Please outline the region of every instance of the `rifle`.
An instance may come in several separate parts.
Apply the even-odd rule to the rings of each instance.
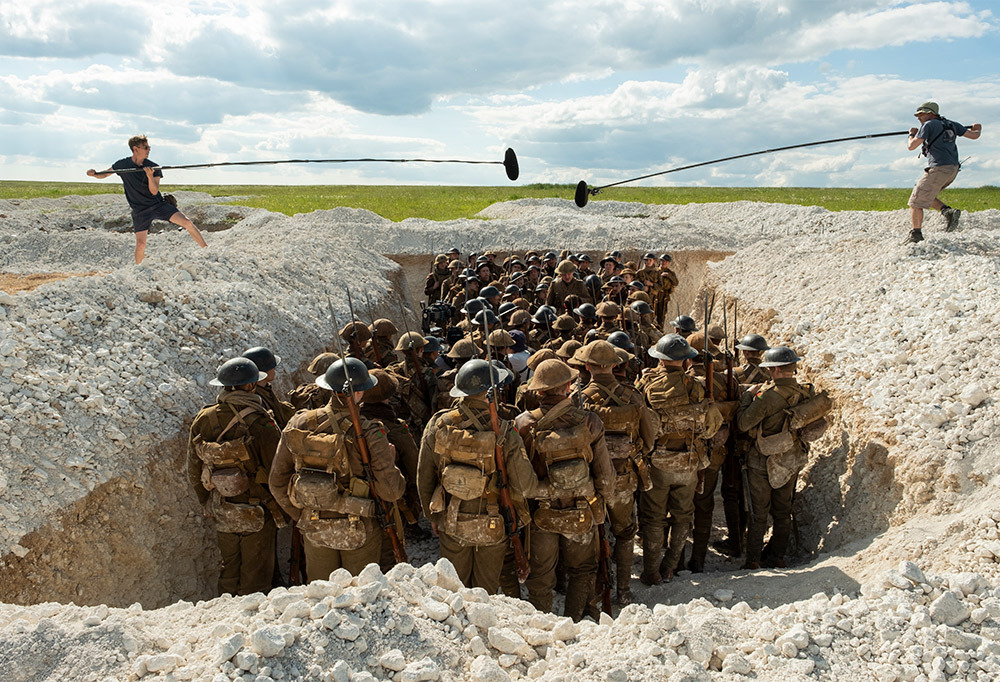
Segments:
[[[595,525],[595,533],[599,550],[596,589],[601,595],[602,605],[602,611],[613,616],[611,597],[610,564],[611,551],[604,524]],[[577,383],[577,407],[584,408],[582,389],[582,383],[578,376]]]
[[[366,305],[371,320],[372,330],[372,336],[371,343],[376,363],[381,367],[383,364],[381,353],[376,342],[375,327],[375,320],[367,291],[364,292]]]
[[[347,389],[344,395],[354,430],[357,435],[357,445],[359,450],[364,477],[368,482],[369,491],[375,507],[376,520],[389,538],[395,560],[399,563],[405,563],[409,560],[396,532],[395,523],[390,517],[384,503],[375,490],[375,478],[371,463],[370,454],[366,438],[362,429],[359,410],[354,398],[354,390],[353,381],[347,369],[346,361],[339,335],[337,335],[339,349],[345,365],[345,371],[346,381],[343,389]],[[332,302],[328,296],[328,303],[335,327],[338,327]],[[348,299],[350,305],[350,293],[348,288]],[[353,318],[353,306],[351,306],[351,313]]]
[[[513,549],[517,576],[519,583],[524,583],[529,575],[530,569],[518,531],[518,517],[508,487],[508,478],[499,423],[497,400],[497,389],[494,379],[494,368],[488,330],[484,324],[485,339],[490,387],[488,397],[491,425],[495,438],[494,456],[499,477],[499,498],[502,514],[508,535]],[[484,313],[484,322],[487,317]]]

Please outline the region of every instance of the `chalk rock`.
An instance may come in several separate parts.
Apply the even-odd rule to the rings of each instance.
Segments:
[[[571,618],[565,617],[556,623],[553,629],[553,639],[557,641],[567,641],[575,638],[579,632],[579,627]]]
[[[498,625],[498,619],[494,607],[490,604],[484,604],[472,602],[466,602],[464,606],[465,612],[471,624],[483,630],[487,630],[492,627]]]
[[[965,403],[972,407],[976,407],[989,398],[989,394],[978,384],[968,384],[961,392],[959,398]]]
[[[353,641],[357,640],[360,634],[360,628],[352,622],[344,621],[333,630],[334,635],[341,639],[348,641]]]
[[[145,662],[147,671],[157,673],[169,673],[176,669],[183,661],[177,656],[173,654],[157,654],[147,658]]]
[[[750,675],[752,669],[748,660],[742,655],[738,653],[730,653],[723,659],[722,668],[722,674]]]
[[[418,661],[412,662],[403,669],[400,674],[401,678],[401,682],[421,682],[438,680],[440,675],[440,667],[432,660],[426,657]]]
[[[482,655],[475,658],[470,667],[470,679],[476,682],[509,682],[510,678],[509,674],[501,668],[499,664],[489,656]]]
[[[214,651],[212,658],[212,664],[216,667],[229,660],[245,645],[245,636],[241,633],[237,633],[219,642]]]
[[[406,666],[406,660],[401,650],[397,648],[384,653],[379,659],[379,665],[389,670],[396,672],[402,671]]]
[[[427,597],[420,601],[420,607],[427,616],[432,619],[440,622],[448,618],[451,614],[451,607],[447,604]]]
[[[352,673],[350,666],[344,660],[338,660],[331,669],[330,674],[333,682],[350,682]]]
[[[436,585],[445,589],[455,592],[462,590],[464,586],[453,564],[447,559],[442,557],[436,562],[435,566],[437,570],[437,578]]]
[[[489,642],[492,647],[503,653],[514,654],[525,651],[529,646],[523,637],[511,629],[507,628],[493,627],[488,630],[487,637]]]
[[[956,648],[969,650],[978,648],[981,644],[983,640],[980,636],[963,632],[963,631],[953,627],[945,627],[942,639],[945,643]]]
[[[930,616],[936,622],[952,626],[958,625],[967,619],[971,614],[970,610],[957,598],[953,592],[946,591],[930,605]]]
[[[734,598],[734,591],[727,589],[717,589],[713,594],[714,598],[718,601],[722,603],[727,603]]]
[[[913,562],[904,560],[900,562],[897,570],[900,575],[915,585],[918,585],[926,583],[926,578],[919,566]]]
[[[275,625],[263,627],[253,632],[250,638],[250,644],[253,651],[263,657],[272,657],[277,655],[285,648],[286,644],[285,638],[280,629]]]

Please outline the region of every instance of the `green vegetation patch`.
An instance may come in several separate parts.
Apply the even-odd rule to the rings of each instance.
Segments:
[[[573,200],[575,185],[538,184],[504,187],[465,186],[277,185],[164,185],[164,191],[200,191],[216,196],[241,196],[236,203],[291,215],[344,206],[369,210],[394,221],[415,217],[437,220],[471,218],[484,208],[494,203],[525,198],[559,198]],[[887,211],[905,208],[910,188],[865,189],[861,188],[771,188],[679,187],[615,187],[600,193],[590,201],[610,200],[654,204],[675,204],[748,201],[822,206],[832,211],[853,210]],[[103,182],[67,183],[0,181],[0,199],[9,199],[122,193],[121,185],[110,180]],[[1000,187],[986,186],[972,189],[947,189],[942,196],[945,201],[968,212],[1000,207]]]

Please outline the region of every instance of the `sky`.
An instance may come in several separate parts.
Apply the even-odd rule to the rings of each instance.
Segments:
[[[589,182],[598,185],[728,156],[835,138],[906,130],[918,123],[912,115],[922,101],[937,100],[943,116],[964,124],[983,123],[983,137],[958,141],[964,165],[955,187],[1000,184],[1000,135],[989,115],[1000,111],[1000,21],[988,0],[540,0],[487,3],[470,0],[267,0],[262,2],[89,0],[24,0],[0,3],[0,180],[87,181],[86,169],[102,169],[128,154],[127,139],[137,133],[149,136],[152,161],[164,165],[307,158],[433,158],[501,161],[508,146],[518,154],[522,174],[516,184]],[[899,136],[784,151],[658,176],[640,184],[699,186],[911,187],[924,165]],[[510,185],[501,165],[371,164],[295,164],[165,171],[164,184],[397,184]]]

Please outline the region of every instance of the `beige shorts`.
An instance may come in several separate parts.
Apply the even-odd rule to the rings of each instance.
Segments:
[[[930,207],[933,201],[941,191],[953,182],[959,171],[959,165],[928,167],[915,186],[908,201],[908,205],[913,208],[925,209]]]

